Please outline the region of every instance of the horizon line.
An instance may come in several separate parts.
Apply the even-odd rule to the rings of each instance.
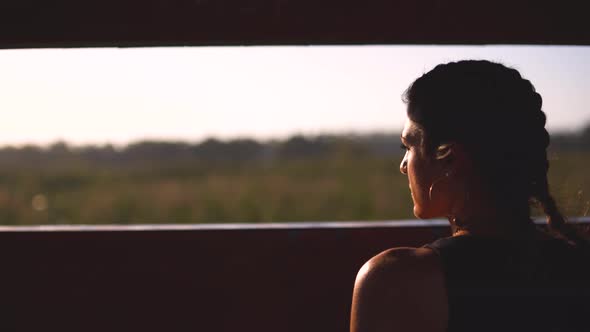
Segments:
[[[115,140],[98,141],[86,141],[78,142],[61,138],[56,138],[42,142],[28,141],[16,143],[4,143],[0,142],[0,148],[18,148],[31,147],[48,148],[60,144],[75,148],[112,146],[116,148],[124,148],[136,144],[148,142],[161,143],[177,143],[200,144],[212,140],[225,143],[243,140],[255,141],[262,144],[273,143],[287,141],[296,137],[303,137],[309,139],[315,139],[325,137],[354,138],[358,138],[374,136],[398,136],[403,129],[399,129],[383,130],[343,130],[311,132],[296,131],[282,135],[269,135],[269,136],[250,134],[239,134],[227,136],[223,135],[209,135],[199,138],[151,137],[147,136],[134,138],[119,142]],[[559,135],[579,135],[590,128],[590,123],[589,123],[577,129],[565,128],[547,129],[550,136]]]

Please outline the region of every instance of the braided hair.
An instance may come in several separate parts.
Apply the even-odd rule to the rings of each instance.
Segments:
[[[439,65],[413,82],[404,94],[403,99],[408,105],[408,117],[423,127],[425,134],[425,148],[431,152],[443,143],[458,142],[463,144],[472,158],[476,169],[496,202],[510,209],[520,219],[530,221],[530,205],[535,204],[542,208],[547,217],[550,232],[574,244],[587,246],[588,242],[580,232],[566,222],[550,192],[547,177],[549,166],[546,150],[551,139],[545,128],[546,117],[542,109],[542,98],[528,79],[524,79],[516,69],[509,68],[501,64],[483,60],[468,60]]]

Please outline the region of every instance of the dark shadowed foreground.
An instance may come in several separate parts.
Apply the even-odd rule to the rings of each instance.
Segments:
[[[1,331],[52,331],[68,332],[117,331],[313,331],[347,331],[352,288],[357,270],[368,258],[391,246],[414,246],[422,244],[448,232],[445,227],[409,227],[342,225],[335,227],[294,226],[228,229],[222,227],[167,230],[122,231],[113,230],[85,231],[68,230],[0,232],[0,259],[3,263],[0,278],[0,309],[2,313]]]
[[[0,230],[0,259],[3,263],[0,278],[0,307],[2,315],[0,326],[1,331],[58,331],[62,332],[95,331],[293,331],[339,332],[347,330],[353,284],[357,271],[367,259],[387,248],[405,246],[419,246],[450,233],[445,221],[411,222],[256,225],[235,225],[110,227],[6,228]]]

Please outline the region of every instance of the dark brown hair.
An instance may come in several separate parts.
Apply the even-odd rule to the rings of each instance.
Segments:
[[[551,139],[545,128],[546,117],[542,109],[542,98],[530,81],[523,78],[517,70],[489,61],[466,60],[439,65],[413,82],[404,94],[404,100],[408,105],[408,117],[424,129],[426,150],[431,151],[442,143],[459,142],[465,146],[489,191],[497,203],[509,208],[518,216],[530,220],[530,204],[537,204],[547,214],[549,230],[556,235],[576,244],[585,246],[589,243],[578,230],[566,222],[550,193],[547,177],[549,166],[546,150]]]

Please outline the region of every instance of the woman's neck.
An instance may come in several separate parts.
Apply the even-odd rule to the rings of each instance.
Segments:
[[[524,234],[531,233],[535,230],[535,226],[532,220],[527,216],[522,216],[518,217],[513,215],[494,213],[473,215],[468,218],[464,217],[449,217],[449,221],[451,225],[452,235],[454,236],[473,235],[489,237],[509,238],[520,237]]]
[[[466,181],[473,184],[464,189],[470,194],[465,195],[460,193],[456,196],[460,199],[455,200],[451,209],[451,214],[448,218],[450,222],[453,236],[472,235],[507,238],[521,237],[525,234],[531,234],[535,230],[535,226],[530,217],[529,212],[529,208],[527,202],[519,205],[508,204],[483,189],[485,185],[472,177],[468,177]]]

